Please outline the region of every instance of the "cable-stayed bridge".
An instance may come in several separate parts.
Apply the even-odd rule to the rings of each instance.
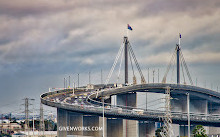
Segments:
[[[57,108],[58,128],[58,136],[61,137],[77,135],[86,136],[94,136],[99,137],[103,136],[108,137],[138,137],[154,136],[156,127],[155,124],[160,124],[163,128],[162,136],[190,136],[195,125],[204,125],[210,134],[216,134],[220,133],[220,121],[220,93],[207,89],[194,86],[187,65],[180,47],[180,42],[176,46],[175,51],[168,66],[162,82],[158,83],[146,84],[146,82],[131,45],[126,36],[124,39],[107,78],[105,84],[95,85],[90,84],[84,88],[69,88],[52,92],[45,93],[41,95],[41,101],[43,104]],[[147,99],[147,93],[155,93],[165,95],[164,108],[163,110],[155,110],[147,108],[147,102],[145,99],[145,107],[141,106],[137,103],[143,99],[143,94]],[[120,77],[121,68],[123,59],[124,59],[125,80],[124,84],[118,84],[118,79],[117,79],[116,84],[109,84],[109,80],[110,80],[118,61],[120,60],[117,78]],[[103,131],[66,131],[61,127],[75,127],[77,126],[86,127],[91,126],[104,127]],[[167,84],[166,81],[167,77],[173,62],[176,62],[177,82],[176,84]],[[128,76],[128,64],[130,58],[130,61],[133,74],[133,83],[129,85]],[[141,80],[141,84],[137,84],[137,80],[134,71],[134,63],[140,75]],[[183,76],[183,84],[180,83],[180,79],[181,73]],[[186,76],[188,77],[190,85],[186,85]]]

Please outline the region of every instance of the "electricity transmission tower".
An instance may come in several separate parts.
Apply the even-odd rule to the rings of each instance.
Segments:
[[[173,136],[172,121],[171,106],[170,99],[171,101],[170,92],[170,87],[168,87],[170,86],[166,87],[165,102],[165,112],[166,112],[164,117],[163,119],[164,123],[163,130],[161,134],[163,137],[171,137]]]
[[[43,133],[43,137],[44,135],[45,127],[44,120],[43,107],[42,102],[40,105],[40,131],[44,132]]]
[[[25,116],[25,128],[24,126],[25,130],[26,131],[28,132],[28,136],[29,134],[29,115],[30,109],[29,111],[29,106],[33,104],[30,104],[30,101],[33,101],[35,99],[26,98],[22,99],[25,101],[24,107],[25,105],[25,112],[24,110]]]

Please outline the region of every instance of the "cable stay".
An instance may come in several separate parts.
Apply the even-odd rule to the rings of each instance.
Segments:
[[[170,69],[172,69],[171,78],[171,82],[174,82],[174,73],[175,65],[174,67],[175,64],[176,56],[174,56],[174,60],[172,64],[172,68]]]
[[[173,61],[175,58],[176,48],[175,50],[168,65],[167,69],[163,78],[162,83],[166,83],[166,79],[168,74]]]
[[[131,53],[129,51],[129,56],[132,69],[133,77],[133,85],[137,84],[136,76],[135,75],[134,71],[133,64],[131,56]]]
[[[127,53],[129,56],[129,58],[131,63],[133,75],[133,84],[137,84],[136,75],[135,77],[133,62],[134,61],[135,64],[139,73],[141,78],[141,82],[142,84],[146,84],[146,82],[140,67],[139,65],[136,57],[130,43],[127,38],[128,37],[124,37],[124,40],[122,44],[121,45],[116,57],[109,73],[107,78],[105,82],[105,84],[106,86],[109,82],[110,78],[111,78],[115,68],[118,62],[118,61],[120,57],[120,61],[119,68],[117,78],[117,84],[118,82],[120,77],[121,69],[123,58],[123,52],[125,52],[125,84],[127,84],[128,80],[128,63],[127,65],[128,58]],[[132,60],[133,57],[133,61]]]
[[[105,85],[107,85],[108,84],[113,72],[118,61],[120,55],[121,55],[123,48],[123,43],[122,43],[119,50],[117,55],[115,59],[111,69],[106,80]]]
[[[182,57],[181,60],[181,65],[180,63],[181,67],[184,80],[184,84],[186,84],[184,71]]]
[[[137,60],[131,45],[129,41],[128,46],[129,52],[130,52],[132,56],[138,70],[141,77],[141,82],[142,84],[146,84],[146,82],[140,67]]]
[[[182,58],[185,69],[187,73],[187,75],[189,79],[191,85],[193,85],[193,82],[190,74],[186,63],[182,52],[180,49],[180,54],[181,56],[180,57]]]
[[[124,48],[123,48],[121,53],[121,57],[119,69],[117,78],[117,82],[115,83],[118,83],[120,76],[121,67],[123,60],[123,55],[122,55],[124,51]]]
[[[173,64],[177,64],[177,84],[181,83],[180,82],[180,69],[182,72],[183,80],[184,84],[186,84],[186,80],[184,71],[184,69],[188,77],[190,84],[193,85],[193,82],[188,68],[185,60],[181,49],[180,47],[181,46],[177,44],[174,52],[168,65],[167,69],[163,78],[162,83],[166,83],[167,81],[167,77],[170,70],[171,69],[172,69],[172,63]],[[171,83],[172,81],[172,77],[174,76],[173,71],[174,70],[172,70],[171,79]],[[177,63],[175,61],[176,59]]]

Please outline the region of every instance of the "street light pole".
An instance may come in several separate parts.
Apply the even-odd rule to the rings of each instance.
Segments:
[[[187,95],[187,113],[188,117],[187,115],[188,119],[188,137],[190,137],[190,96],[188,92]]]
[[[33,103],[33,137],[34,137],[34,125],[35,127],[34,118],[34,112],[35,114],[34,110],[35,112],[34,105],[36,103]],[[34,102],[34,99],[33,100]]]
[[[78,89],[79,87],[79,72],[78,74]]]
[[[148,85],[149,83],[149,67],[148,69]]]
[[[103,94],[104,90],[102,93],[102,97],[103,109],[103,137],[105,137],[105,133],[104,135],[105,131],[105,130],[104,127],[105,129],[104,123],[105,125],[104,120],[104,98]]]

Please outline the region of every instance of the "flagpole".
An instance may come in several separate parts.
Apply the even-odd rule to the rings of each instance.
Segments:
[[[180,45],[181,34],[179,32],[179,47]]]

